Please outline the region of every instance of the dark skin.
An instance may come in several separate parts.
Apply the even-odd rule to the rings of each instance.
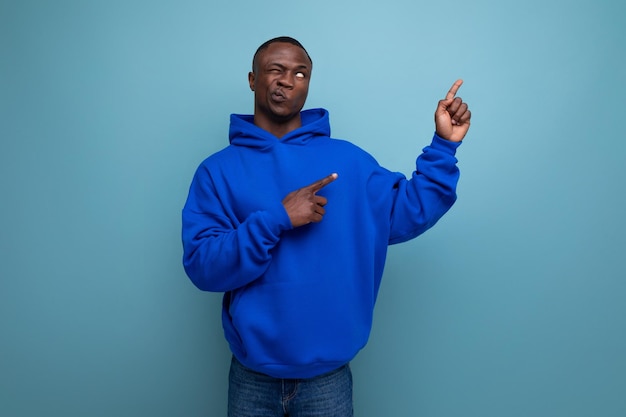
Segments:
[[[312,64],[304,51],[298,46],[282,42],[277,42],[270,45],[259,53],[254,63],[254,71],[249,73],[249,83],[251,90],[255,92],[254,124],[280,138],[301,126],[300,112],[304,106],[308,93]]]
[[[303,49],[290,43],[274,42],[259,53],[253,65],[253,71],[248,74],[250,89],[255,92],[254,123],[279,138],[302,126],[300,112],[304,106],[307,97],[312,68],[312,64]],[[338,175],[334,173],[309,185],[291,192],[284,198],[282,202],[294,228],[308,224],[322,221],[325,212],[326,198],[316,194],[323,188],[337,179]],[[454,142],[462,141],[470,127],[471,114],[466,103],[455,95],[464,81],[458,79],[447,93],[445,98],[439,101],[435,114],[435,125],[437,135],[444,139]]]
[[[463,83],[463,80],[457,80],[450,89],[447,94],[445,99],[439,101],[435,114],[435,122],[437,135],[444,139],[454,142],[461,142],[469,129],[470,125],[471,114],[466,103],[464,103],[460,97],[455,97],[458,90]]]

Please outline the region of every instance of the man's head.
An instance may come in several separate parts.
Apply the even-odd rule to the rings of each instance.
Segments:
[[[255,94],[254,123],[279,137],[301,126],[300,112],[306,101],[312,68],[312,61],[304,48],[297,40],[287,37],[278,37],[270,40],[261,45],[254,55],[252,72],[249,73],[249,84],[251,89]]]
[[[297,40],[291,37],[285,36],[280,36],[282,37],[277,37],[269,40],[260,45],[256,51],[253,57],[252,66],[252,72],[256,72],[256,64],[257,58],[260,52],[267,48],[271,44],[279,42],[288,43],[296,46],[302,49],[310,62],[312,69],[312,60],[308,53],[302,44]]]

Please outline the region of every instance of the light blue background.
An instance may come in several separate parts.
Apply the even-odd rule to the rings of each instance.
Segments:
[[[626,223],[623,206],[626,142],[624,127],[626,8],[621,1],[376,1],[256,2],[248,1],[0,1],[0,201],[0,416],[225,416],[228,355],[219,320],[220,294],[202,293],[193,287],[181,268],[180,213],[194,169],[206,156],[226,145],[229,113],[252,111],[252,95],[247,86],[247,74],[255,47],[270,37],[286,34],[301,39],[316,63],[307,107],[328,107],[335,136],[352,140],[375,156],[385,167],[410,174],[416,154],[431,140],[435,105],[457,77],[466,80],[459,93],[473,109],[473,126],[458,154],[462,171],[458,203],[436,227],[416,240],[391,248],[370,343],[353,363],[357,416],[476,416],[617,417],[626,415]]]

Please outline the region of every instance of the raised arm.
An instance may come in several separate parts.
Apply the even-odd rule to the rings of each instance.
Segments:
[[[432,226],[446,213],[456,200],[456,187],[459,176],[459,172],[455,155],[456,149],[469,130],[471,115],[467,104],[455,95],[464,81],[458,79],[446,94],[445,98],[439,101],[435,113],[435,126],[436,134],[430,146],[426,147],[416,161],[416,168],[410,180],[401,179],[395,186],[395,192],[390,243],[398,243],[412,238],[422,233]]]

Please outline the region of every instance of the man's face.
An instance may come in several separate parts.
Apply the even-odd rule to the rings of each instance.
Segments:
[[[281,124],[288,123],[296,119],[299,121],[299,114],[305,103],[307,97],[312,65],[304,50],[298,46],[282,42],[276,42],[271,44],[257,55],[253,71],[249,75],[250,88],[255,92],[255,119],[262,123]]]

